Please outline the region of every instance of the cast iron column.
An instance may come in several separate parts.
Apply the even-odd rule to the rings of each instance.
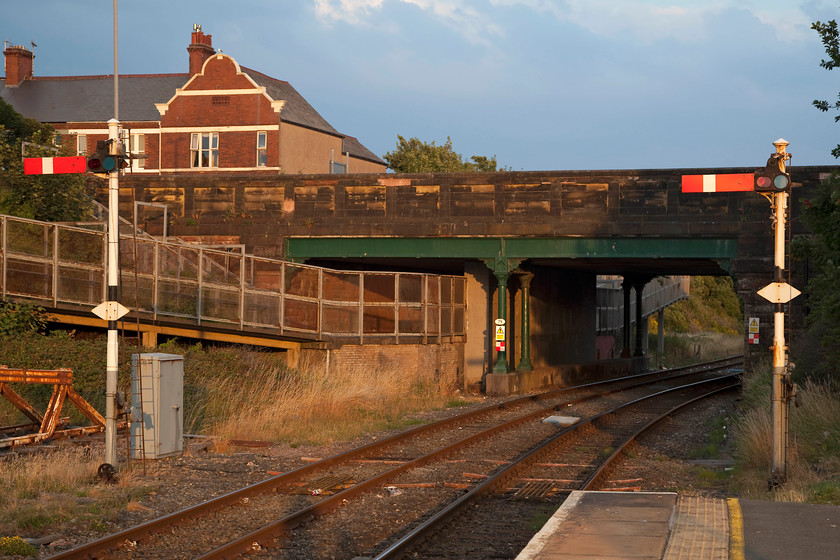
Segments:
[[[497,281],[497,292],[498,306],[497,319],[501,319],[502,325],[505,329],[505,338],[508,335],[506,327],[507,297],[507,282],[510,276],[511,271],[518,266],[522,259],[509,259],[502,257],[498,257],[493,259],[488,259],[483,262],[491,269]],[[494,373],[508,373],[507,354],[506,350],[499,350],[497,353],[497,359],[492,371]],[[508,340],[504,340],[506,349]]]
[[[497,318],[506,322],[507,300],[507,282],[509,278],[509,272],[496,270],[494,274],[497,280],[497,295],[498,305]],[[507,373],[508,371],[506,346],[507,348],[507,342],[505,339],[505,350],[498,350],[496,363],[493,368],[493,373]],[[506,325],[502,325],[504,326],[506,330]]]

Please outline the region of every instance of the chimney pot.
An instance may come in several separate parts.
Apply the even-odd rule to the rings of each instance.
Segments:
[[[5,62],[5,86],[10,87],[19,86],[25,79],[33,77],[33,62],[34,54],[22,46],[17,45],[8,47],[4,50]]]
[[[212,35],[206,35],[201,31],[200,26],[195,26],[191,36],[192,43],[187,48],[189,55],[189,70],[191,75],[198,74],[201,70],[205,61],[215,53],[212,44]]]

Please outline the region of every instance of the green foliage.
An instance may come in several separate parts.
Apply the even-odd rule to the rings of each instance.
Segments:
[[[468,172],[473,171],[492,172],[497,171],[497,162],[495,156],[488,158],[484,156],[471,156],[469,161],[464,161],[461,155],[455,152],[452,147],[451,139],[447,138],[445,145],[437,146],[434,141],[430,143],[423,142],[416,138],[406,139],[398,134],[397,148],[393,151],[386,153],[383,157],[388,163],[388,167],[396,172],[402,173],[439,172]]]
[[[669,333],[681,333],[716,332],[726,334],[738,334],[742,327],[742,304],[734,290],[733,282],[730,277],[691,277],[690,297],[667,308],[665,314],[665,330]]]
[[[46,312],[42,307],[35,305],[22,302],[12,302],[4,300],[0,300],[0,336],[18,336],[25,333],[42,332],[46,327],[47,321]]]
[[[694,458],[709,459],[717,458],[720,454],[721,449],[726,444],[728,435],[727,430],[727,425],[730,419],[725,416],[717,416],[712,421],[705,424],[708,429],[708,439],[705,444],[691,453]]]
[[[55,152],[53,144],[55,132],[52,127],[21,116],[7,103],[0,98],[0,213],[47,221],[77,221],[85,219],[90,215],[92,207],[90,198],[86,196],[85,174],[25,175],[23,171],[22,148],[26,142],[26,157],[46,157],[75,155],[69,147],[60,147]]]
[[[18,556],[33,557],[37,555],[37,548],[20,537],[15,536],[13,537],[0,537],[0,555],[7,556]]]
[[[808,503],[840,505],[840,481],[834,480],[829,480],[813,484],[808,487],[807,498]]]
[[[793,257],[798,260],[808,260],[810,275],[807,287],[809,313],[806,318],[806,335],[797,348],[796,356],[798,365],[816,378],[837,379],[837,365],[840,361],[840,322],[836,321],[840,313],[840,292],[837,288],[837,279],[840,275],[840,177],[835,172],[831,177],[823,181],[813,198],[803,201],[802,219],[813,234],[794,238],[791,249]]]
[[[828,58],[821,61],[820,66],[828,70],[831,70],[840,65],[840,36],[836,20],[831,20],[825,23],[819,22],[812,23],[811,28],[817,32],[820,36],[826,51]],[[821,111],[827,112],[831,109],[840,109],[840,96],[837,101],[831,103],[826,100],[814,100],[813,105]],[[831,150],[832,155],[836,158],[840,157],[840,143]],[[840,113],[834,118],[835,122],[840,121]]]

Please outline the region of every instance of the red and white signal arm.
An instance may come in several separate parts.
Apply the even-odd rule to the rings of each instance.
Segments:
[[[682,175],[682,193],[688,193],[732,192],[749,191],[754,191],[754,173],[748,173],[744,174],[720,174],[698,175]]]
[[[24,158],[24,173],[28,175],[40,174],[85,173],[87,170],[86,157],[82,156],[71,156],[69,157]]]

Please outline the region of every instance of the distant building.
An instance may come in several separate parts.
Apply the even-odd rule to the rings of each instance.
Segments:
[[[147,156],[132,162],[132,173],[179,173],[262,172],[271,173],[380,173],[386,171],[386,163],[366,148],[356,138],[337,132],[289,83],[240,66],[231,56],[214,51],[211,35],[206,35],[196,25],[189,47],[189,74],[119,75],[119,121],[128,134],[131,153]],[[24,116],[55,126],[63,142],[75,142],[77,154],[93,153],[98,140],[108,139],[107,121],[113,117],[113,75],[42,77],[33,75],[33,53],[21,45],[5,48],[5,78],[0,84],[0,96]]]

